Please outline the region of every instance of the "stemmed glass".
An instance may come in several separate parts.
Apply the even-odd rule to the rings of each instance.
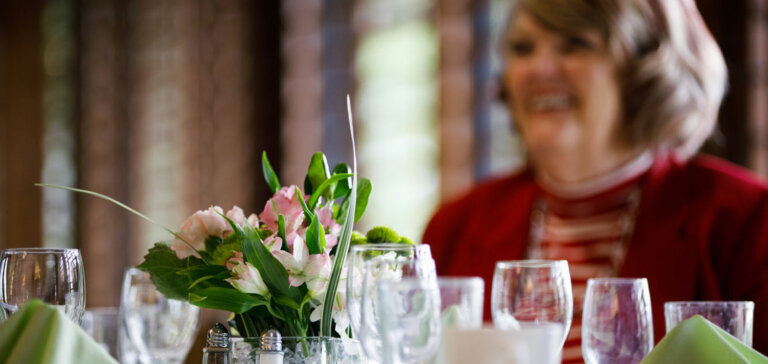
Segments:
[[[28,248],[4,249],[0,255],[0,304],[2,308],[0,315],[3,319],[17,311],[21,305],[32,299],[39,299],[44,302],[59,308],[76,323],[80,324],[85,308],[85,281],[81,255],[79,249]]]
[[[667,334],[680,323],[695,315],[700,315],[735,337],[748,346],[752,346],[754,307],[754,302],[750,301],[678,301],[674,302],[665,302],[664,307],[666,330]]]
[[[350,320],[350,325],[356,338],[361,342],[368,358],[370,363],[381,362],[382,341],[379,331],[378,316],[375,308],[377,300],[376,287],[379,280],[397,280],[407,277],[420,277],[436,279],[435,267],[428,245],[390,244],[368,244],[353,246],[350,251],[347,279],[347,308]],[[379,267],[375,270],[369,270],[368,267],[382,261],[388,261],[393,265],[388,269],[383,269]]]
[[[375,314],[378,321],[383,350],[382,355],[385,364],[406,364],[422,362],[433,358],[437,353],[441,339],[440,310],[440,293],[435,275],[406,278],[398,280],[378,280],[377,285],[377,299],[375,303]],[[390,269],[394,266],[385,261],[373,264],[377,266],[368,268],[379,271]],[[364,313],[363,322],[372,316]],[[369,284],[373,279],[366,279],[364,285]],[[364,292],[370,292],[367,288]]]
[[[181,363],[190,349],[196,332],[200,317],[199,307],[177,300],[168,299],[157,290],[151,281],[149,274],[135,268],[131,268],[126,271],[123,284],[120,311],[121,323],[124,327],[129,342],[136,349],[141,363]]]
[[[505,261],[497,262],[492,285],[492,313],[494,325],[499,329],[506,330],[524,329],[543,326],[553,327],[562,333],[559,348],[562,348],[571,325],[573,312],[573,300],[571,282],[567,261],[563,260],[550,261],[546,260],[523,260],[519,261]]]
[[[587,364],[601,364],[605,363],[628,364],[638,363],[653,349],[653,323],[648,283],[645,278],[634,279],[626,278],[601,278],[588,280],[583,312],[582,327],[582,350],[584,358]]]

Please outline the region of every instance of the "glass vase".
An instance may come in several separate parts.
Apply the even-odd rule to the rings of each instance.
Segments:
[[[282,337],[282,342],[283,364],[358,364],[367,362],[365,358],[360,344],[357,340],[326,337]],[[262,355],[271,355],[261,350],[261,338],[252,338],[232,337],[231,342],[232,354],[230,360],[230,364],[264,364],[273,362],[262,358]]]

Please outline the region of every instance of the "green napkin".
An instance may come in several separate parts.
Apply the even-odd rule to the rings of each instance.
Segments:
[[[689,363],[708,364],[722,363],[733,364],[747,363],[751,364],[760,363],[768,363],[768,358],[744,344],[714,324],[699,315],[695,315],[679,324],[663,338],[651,352],[639,364]]]
[[[0,363],[15,364],[89,364],[118,363],[84,331],[61,311],[38,300],[34,300],[27,303],[0,326]]]

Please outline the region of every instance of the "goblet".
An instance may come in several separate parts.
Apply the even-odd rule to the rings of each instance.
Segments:
[[[752,346],[753,319],[754,313],[754,302],[748,301],[679,301],[675,302],[666,302],[664,306],[665,316],[666,332],[670,331],[681,322],[697,314],[702,316],[738,339],[748,346]]]
[[[375,309],[377,300],[376,287],[379,280],[397,280],[407,277],[429,277],[436,279],[435,265],[431,257],[429,245],[389,244],[365,244],[351,247],[347,278],[347,308],[350,320],[350,325],[356,338],[361,342],[370,362],[381,362],[382,342],[379,332],[378,317]],[[375,265],[379,262],[387,262],[388,268],[384,270],[384,265]]]
[[[180,301],[167,298],[158,291],[150,280],[150,275],[135,268],[131,268],[126,271],[122,291],[122,297],[120,307],[121,322],[130,343],[136,351],[140,362],[145,364],[154,363],[182,363],[192,345],[200,318],[200,311],[199,307]]]
[[[634,279],[628,278],[600,278],[587,281],[582,323],[582,350],[584,358],[587,364],[602,364],[606,363],[627,364],[639,363],[653,348],[653,323],[648,283],[645,278]]]
[[[555,323],[562,331],[562,339],[559,346],[561,350],[572,322],[573,308],[572,288],[567,260],[561,260],[551,261],[547,260],[522,260],[497,262],[492,287],[492,313],[494,325],[500,330],[519,330],[541,325],[551,326]]]
[[[3,308],[0,313],[5,318],[17,311],[20,306],[32,299],[39,299],[46,303],[57,307],[75,322],[80,325],[85,308],[85,281],[81,255],[79,249],[29,248],[5,249],[0,256],[0,304]]]
[[[434,358],[439,348],[441,337],[440,312],[440,294],[435,276],[423,276],[396,280],[380,280],[377,284],[377,300],[375,307],[382,343],[384,364],[402,364],[418,363]],[[364,314],[363,320],[372,316]],[[386,265],[383,269],[390,269]]]

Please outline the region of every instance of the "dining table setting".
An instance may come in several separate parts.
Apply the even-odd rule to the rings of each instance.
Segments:
[[[303,341],[275,331],[269,348],[263,335],[257,345],[252,339],[228,334],[226,326],[219,324],[225,334],[218,344],[221,354],[213,362],[211,353],[204,356],[208,363],[475,363],[480,364],[513,363],[558,363],[573,317],[573,294],[566,260],[525,260],[497,262],[491,289],[492,322],[483,322],[485,282],[479,277],[438,277],[428,244],[376,243],[351,246],[344,287],[350,336],[321,343],[308,338]],[[0,259],[0,299],[3,321],[0,325],[0,363],[182,363],[187,354],[199,328],[200,308],[188,302],[165,298],[153,284],[148,273],[129,267],[124,277],[120,307],[111,310],[86,307],[82,260],[78,249],[24,248],[3,250]],[[768,363],[768,358],[751,348],[755,304],[745,301],[706,301],[666,302],[664,313],[667,335],[655,343],[648,282],[645,278],[597,278],[589,280],[582,315],[582,351],[586,363]],[[317,351],[297,361],[291,356],[303,351]],[[212,328],[205,351],[213,350]]]

